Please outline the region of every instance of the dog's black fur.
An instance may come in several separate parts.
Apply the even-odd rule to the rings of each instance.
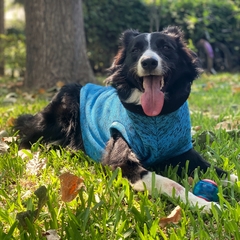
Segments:
[[[110,74],[106,81],[107,83],[115,88],[120,99],[125,108],[137,114],[146,115],[141,105],[136,103],[140,94],[144,92],[143,77],[150,75],[162,75],[164,80],[160,90],[164,93],[164,103],[162,109],[158,114],[162,115],[170,113],[178,109],[188,99],[191,89],[191,84],[198,76],[201,71],[198,58],[195,53],[188,49],[183,39],[183,32],[177,27],[169,27],[160,32],[150,34],[152,35],[142,34],[136,31],[128,30],[122,34],[121,45],[112,65],[109,70]],[[18,118],[15,123],[15,129],[18,130],[21,138],[21,148],[30,148],[32,143],[36,142],[39,138],[43,137],[42,142],[47,143],[55,142],[63,147],[68,147],[75,150],[84,150],[80,126],[79,98],[81,86],[77,84],[70,84],[63,87],[46,108],[35,115],[23,115]],[[102,164],[111,166],[114,169],[118,167],[122,169],[123,176],[128,178],[131,183],[134,184],[146,176],[149,172],[141,163],[137,158],[120,133],[115,131],[106,145],[106,152],[102,159]],[[179,165],[180,170],[185,167],[186,161],[189,160],[189,166],[188,170],[190,175],[198,166],[201,170],[206,171],[211,165],[201,157],[194,149],[190,149],[189,151],[160,163],[157,167],[164,168],[168,165],[174,166]],[[150,45],[150,55],[153,54],[153,57],[142,57]],[[216,167],[216,171],[219,176],[226,174],[226,172]],[[146,72],[140,74],[137,64],[140,60],[140,71]],[[156,72],[155,68],[159,68],[160,73]],[[136,98],[130,98],[136,93]]]

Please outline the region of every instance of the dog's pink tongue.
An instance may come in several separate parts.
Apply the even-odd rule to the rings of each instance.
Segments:
[[[159,114],[160,114],[161,111],[164,103],[164,93],[161,91],[160,90],[162,80],[162,76],[147,76],[143,78],[143,84],[144,92],[141,97],[141,105],[145,114],[149,116],[155,116]]]

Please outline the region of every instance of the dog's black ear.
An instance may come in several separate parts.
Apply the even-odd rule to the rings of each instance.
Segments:
[[[113,82],[115,78],[115,74],[122,68],[122,64],[123,64],[126,57],[126,55],[127,47],[132,39],[136,36],[140,34],[137,30],[134,30],[131,29],[127,30],[121,34],[119,48],[118,52],[114,58],[113,62],[111,66],[108,70],[109,77],[105,80],[105,82],[107,85],[111,85]]]
[[[135,30],[129,29],[122,33],[122,34],[120,38],[120,45],[119,50],[116,56],[115,56],[113,64],[116,65],[118,65],[122,64],[126,56],[126,50],[128,45],[132,39],[136,36],[140,34],[137,30]]]
[[[196,78],[197,77],[204,72],[202,66],[202,64],[197,54],[193,51],[189,49],[188,48],[188,53],[190,56],[191,62],[193,65],[195,69],[196,74]]]
[[[202,72],[201,65],[200,61],[196,53],[195,53],[187,47],[187,45],[184,38],[184,32],[179,27],[175,26],[167,26],[169,27],[163,29],[162,33],[174,37],[179,44],[180,49],[182,58],[182,63],[183,63],[188,67],[184,68],[188,70],[188,79],[192,79],[190,80],[192,81],[198,77]]]
[[[184,34],[182,30],[180,30],[182,29],[176,26],[168,26],[168,27],[163,29],[162,33],[178,38],[183,38],[184,36]]]
[[[130,30],[125,30],[127,31],[123,32],[121,37],[120,40],[121,47],[127,47],[130,41],[135,37],[140,34],[137,30],[129,29]]]

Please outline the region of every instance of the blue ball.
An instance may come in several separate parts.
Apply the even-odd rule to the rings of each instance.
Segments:
[[[213,181],[208,179],[203,179],[196,183],[193,189],[193,194],[208,201],[218,202],[219,201],[218,194],[218,188],[217,184]]]

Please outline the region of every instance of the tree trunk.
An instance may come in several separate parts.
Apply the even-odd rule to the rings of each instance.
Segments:
[[[87,57],[85,37],[83,22],[82,5],[82,0],[72,0],[68,1],[62,0],[51,0],[47,1],[41,0],[25,0],[26,30],[26,43],[27,47],[26,66],[25,87],[30,88],[48,88],[53,86],[60,81],[65,83],[76,82],[83,84],[87,82],[95,82],[95,79]]]
[[[0,37],[0,76],[3,76],[4,74],[4,50],[3,41],[1,37],[1,36]],[[0,35],[2,35],[3,33],[4,35],[4,0],[0,0]]]

